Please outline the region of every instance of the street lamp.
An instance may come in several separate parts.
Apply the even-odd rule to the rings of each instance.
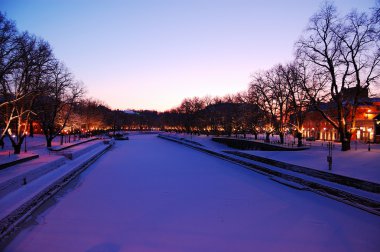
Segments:
[[[25,132],[25,137],[24,150],[25,154],[27,151],[27,132]]]
[[[327,163],[328,161],[329,170],[333,169],[332,168],[332,152],[333,146],[332,142],[328,142],[327,144],[328,150]]]
[[[370,135],[372,130],[371,128],[368,128],[368,151],[371,151],[371,146],[370,145],[371,139]]]
[[[375,118],[374,121],[374,143],[377,143],[376,135],[380,134],[380,132],[378,132],[378,125],[380,125],[380,120],[379,122],[377,118]]]
[[[368,120],[369,119],[369,115],[371,111],[369,108],[365,114],[366,119]]]

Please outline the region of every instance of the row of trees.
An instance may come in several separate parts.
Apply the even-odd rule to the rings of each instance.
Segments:
[[[166,130],[173,130],[191,133],[216,134],[225,134],[230,136],[234,133],[240,133],[244,134],[249,133],[253,133],[257,135],[258,131],[257,127],[264,124],[261,122],[263,118],[262,112],[256,104],[246,102],[247,97],[243,94],[238,94],[236,95],[228,95],[222,98],[217,97],[213,98],[209,97],[199,98],[198,97],[185,99],[179,107],[173,109],[160,114],[162,126]]]
[[[356,113],[360,100],[361,94],[369,89],[375,89],[380,75],[380,25],[379,8],[374,9],[371,13],[362,13],[355,10],[340,18],[335,7],[331,4],[325,4],[310,20],[309,24],[302,37],[296,44],[296,57],[292,63],[285,65],[279,64],[268,70],[255,73],[247,91],[221,99],[200,98],[185,99],[179,107],[166,113],[164,118],[171,118],[165,125],[182,126],[187,132],[191,129],[204,129],[211,125],[212,132],[218,127],[223,129],[227,134],[231,134],[232,130],[244,132],[249,131],[257,135],[257,131],[265,132],[269,140],[269,134],[276,132],[279,136],[283,143],[285,131],[292,129],[301,144],[303,122],[306,114],[309,110],[318,110],[324,118],[338,131],[343,151],[350,149],[350,141],[352,133],[356,126]],[[328,104],[332,109],[325,109]]]
[[[105,128],[120,129],[148,129],[153,128],[172,129],[190,132],[203,132],[207,134],[216,134],[251,133],[255,135],[265,132],[268,140],[270,134],[277,133],[283,143],[285,131],[292,131],[298,138],[301,145],[303,121],[308,110],[318,110],[327,121],[338,130],[343,151],[350,149],[350,139],[356,124],[356,113],[360,100],[361,93],[369,88],[374,89],[379,78],[380,52],[379,46],[380,30],[379,8],[374,9],[370,14],[353,11],[343,17],[339,16],[334,6],[326,3],[310,20],[309,24],[302,37],[296,44],[296,56],[292,63],[277,65],[268,70],[254,73],[248,90],[237,94],[224,97],[187,98],[177,108],[161,113],[154,111],[140,111],[128,112],[113,110],[100,101],[84,97],[84,86],[77,81],[60,60],[56,59],[48,42],[26,32],[19,32],[13,22],[0,13],[0,145],[5,137],[9,137],[16,154],[20,152],[21,146],[28,130],[33,135],[33,122],[37,122],[46,138],[47,146],[51,146],[52,140],[63,131],[68,132],[98,131]],[[334,110],[325,110],[327,103]],[[345,95],[348,89],[351,95]]]
[[[47,145],[50,146],[53,138],[62,131],[68,121],[71,111],[76,103],[82,96],[84,92],[82,85],[74,79],[73,75],[69,72],[62,62],[55,58],[49,43],[27,32],[19,32],[14,23],[6,18],[4,14],[0,13],[0,99],[1,121],[0,142],[3,146],[4,137],[8,136],[16,154],[20,152],[21,146],[27,134],[28,125],[33,130],[32,121],[37,120],[40,124],[43,131],[46,137]]]

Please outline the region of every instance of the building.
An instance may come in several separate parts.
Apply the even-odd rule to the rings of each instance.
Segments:
[[[356,125],[352,139],[355,140],[371,141],[372,142],[380,143],[380,129],[377,118],[380,116],[380,98],[369,98],[360,104],[357,111],[357,116]]]
[[[353,134],[351,140],[359,140],[359,141],[380,143],[380,98],[370,98],[361,98],[356,113],[356,124],[353,129]],[[339,140],[339,136],[337,130],[326,120],[322,117],[321,113],[315,110],[311,110],[306,115],[304,123],[303,136],[306,137],[314,137],[315,139],[332,141]],[[334,108],[331,103],[323,104],[322,109],[329,111],[334,111]]]

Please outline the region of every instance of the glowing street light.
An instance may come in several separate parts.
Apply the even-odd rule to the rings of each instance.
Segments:
[[[371,111],[369,108],[367,111],[367,113],[365,113],[366,117],[366,119],[369,119],[369,115]]]

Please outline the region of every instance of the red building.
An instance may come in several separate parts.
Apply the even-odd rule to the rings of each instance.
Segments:
[[[353,134],[351,140],[361,140],[367,142],[368,140],[376,143],[380,143],[380,98],[366,98],[361,100],[357,109],[356,118],[356,124],[353,129]],[[311,111],[307,113],[303,126],[303,137],[314,137],[315,139],[326,140],[339,140],[339,136],[337,130],[328,122],[322,116],[319,111]],[[330,104],[324,104],[326,105],[324,109],[331,111],[334,109],[328,105]]]

